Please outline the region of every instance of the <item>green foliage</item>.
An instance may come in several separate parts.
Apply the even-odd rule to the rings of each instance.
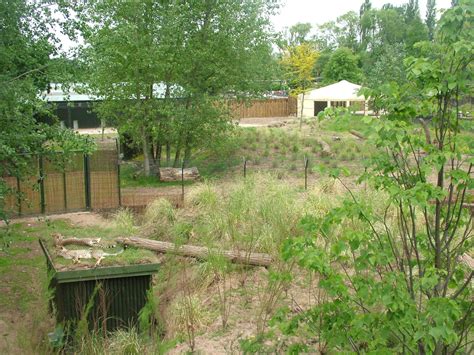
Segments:
[[[416,46],[422,55],[408,58],[405,62],[409,83],[403,86],[391,85],[379,90],[371,90],[371,96],[378,95],[385,114],[378,118],[363,118],[370,132],[370,142],[378,151],[359,180],[373,186],[381,195],[377,198],[369,198],[361,192],[352,191],[342,180],[343,169],[330,169],[329,174],[347,188],[349,195],[341,205],[322,215],[307,214],[300,222],[302,232],[299,236],[285,241],[281,253],[282,257],[317,275],[321,297],[315,305],[294,315],[282,310],[274,322],[286,336],[309,334],[299,344],[317,343],[326,351],[396,353],[429,353],[440,354],[468,352],[471,340],[472,312],[472,269],[460,262],[461,256],[472,249],[472,216],[469,210],[462,207],[469,189],[474,187],[472,159],[462,157],[464,152],[472,153],[461,138],[457,99],[469,90],[471,60],[474,53],[472,27],[474,16],[472,6],[462,4],[446,12],[441,18],[435,43],[421,43]],[[432,117],[430,124],[436,138],[434,142],[411,122],[415,116]],[[416,13],[416,4],[412,1],[406,10]]]
[[[345,80],[355,83],[360,83],[362,79],[362,72],[359,67],[359,58],[348,48],[341,47],[334,51],[325,66],[322,73],[324,83],[328,84],[340,81]]]
[[[289,81],[289,84],[292,89],[292,94],[297,95],[307,90],[311,85],[313,80],[312,71],[316,61],[319,55],[310,44],[304,43],[294,47],[287,48],[281,62],[286,71],[286,75]]]
[[[86,90],[103,99],[95,108],[99,115],[119,128],[120,133],[129,135],[133,139],[135,146],[142,150],[144,158],[144,172],[146,176],[158,174],[161,161],[154,154],[155,150],[175,148],[174,166],[179,165],[183,152],[186,166],[190,161],[192,149],[206,147],[210,144],[209,135],[216,142],[232,128],[226,100],[230,97],[243,99],[258,95],[266,86],[265,80],[271,76],[273,70],[268,22],[275,5],[272,1],[245,1],[227,0],[219,2],[140,1],[115,3],[96,1],[73,3],[64,6],[64,12],[75,10],[77,20],[70,20],[70,26],[81,33],[84,39],[79,58],[88,70]]]
[[[426,18],[425,22],[428,30],[428,34],[429,40],[433,40],[434,36],[436,21],[436,0],[428,0],[427,3]]]
[[[59,69],[56,62],[50,61],[50,56],[57,55],[56,50],[53,44],[55,40],[53,33],[50,29],[52,19],[51,8],[47,6],[38,6],[33,3],[17,0],[0,3],[1,36],[0,47],[0,162],[0,220],[8,219],[4,206],[6,196],[15,192],[7,185],[3,177],[9,176],[16,177],[22,180],[30,175],[36,175],[35,166],[31,163],[38,154],[52,158],[59,157],[62,161],[66,160],[73,150],[82,150],[90,151],[90,143],[71,131],[61,129],[57,126],[46,126],[35,121],[41,115],[51,115],[46,104],[41,99],[41,93],[47,88],[53,72]],[[55,155],[55,151],[62,154]]]

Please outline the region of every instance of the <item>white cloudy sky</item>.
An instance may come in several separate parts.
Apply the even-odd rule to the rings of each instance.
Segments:
[[[281,30],[286,27],[289,27],[298,22],[308,22],[314,25],[324,23],[328,21],[334,20],[339,16],[351,10],[358,12],[364,0],[283,0],[283,5],[280,9],[279,14],[273,18],[273,24],[276,30]],[[394,5],[401,5],[408,2],[408,0],[372,0],[372,6],[376,8],[380,8],[386,3],[390,3]],[[451,0],[436,0],[437,9],[445,9],[449,8],[451,4]],[[419,0],[421,17],[424,19],[426,10],[426,4],[427,0]]]

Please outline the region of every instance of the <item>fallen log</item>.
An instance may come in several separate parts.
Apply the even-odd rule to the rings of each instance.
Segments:
[[[173,243],[153,240],[136,237],[126,237],[124,238],[118,238],[116,242],[127,246],[131,246],[150,250],[162,253],[168,253],[200,259],[206,260],[213,251],[208,248],[204,247],[189,245],[183,245],[179,246]],[[233,263],[269,267],[273,261],[270,255],[262,253],[247,253],[239,251],[225,251],[216,250],[215,253],[225,258]]]
[[[182,168],[160,168],[160,180],[165,182],[174,181],[181,181],[183,173],[183,181],[193,181],[199,179],[200,175],[198,170],[195,166],[190,168],[185,168],[182,172]]]
[[[52,236],[54,240],[54,243],[56,247],[60,247],[68,245],[79,245],[90,246],[90,247],[98,245],[100,242],[101,238],[79,238],[73,237],[67,238],[62,235],[59,233],[53,233]]]
[[[321,146],[322,150],[322,155],[325,156],[331,156],[332,154],[330,147],[325,141],[321,139],[316,137],[315,139],[317,143]]]
[[[354,130],[349,130],[350,133],[358,138],[362,140],[365,140],[365,137],[360,133]]]

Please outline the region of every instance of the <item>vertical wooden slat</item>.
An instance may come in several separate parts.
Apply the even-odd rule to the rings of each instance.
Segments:
[[[296,115],[296,98],[288,97],[289,98],[274,99],[254,100],[249,104],[233,101],[229,103],[234,119],[247,118],[270,117],[285,117],[293,115]]]

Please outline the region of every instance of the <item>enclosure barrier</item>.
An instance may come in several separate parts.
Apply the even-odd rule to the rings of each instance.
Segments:
[[[9,194],[5,201],[5,211],[12,217],[19,216],[45,214],[118,208],[121,204],[119,166],[117,149],[101,149],[89,155],[77,152],[66,161],[58,163],[60,156],[51,157],[41,156],[35,156],[31,158],[31,164],[34,168],[31,176],[23,179],[8,176],[2,178],[11,189],[13,193]]]
[[[233,101],[229,103],[230,105],[232,114],[235,119],[265,117],[281,117],[296,116],[297,106],[296,107],[297,100],[293,97],[285,97],[285,98],[253,100],[249,103],[245,103]]]

